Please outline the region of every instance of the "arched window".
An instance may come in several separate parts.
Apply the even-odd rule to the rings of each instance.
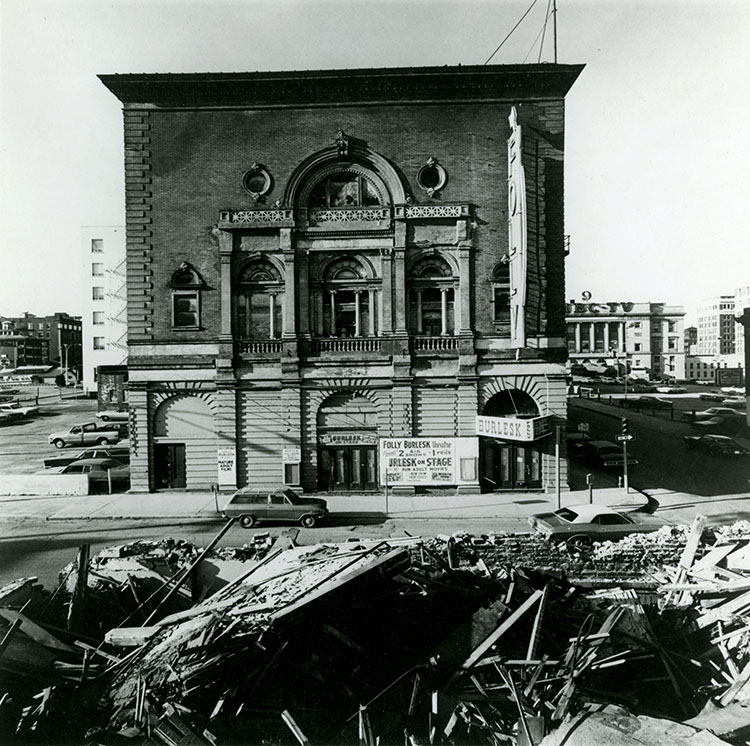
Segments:
[[[511,296],[510,273],[510,264],[507,262],[500,262],[495,266],[492,277],[493,299],[493,319],[496,324],[510,324],[511,317],[510,302]]]
[[[453,335],[455,329],[454,306],[454,280],[452,271],[447,261],[438,255],[432,255],[418,260],[412,268],[409,275],[409,325],[411,334],[421,336],[442,336]]]
[[[241,339],[272,339],[280,337],[282,332],[282,318],[284,299],[284,283],[278,270],[268,260],[260,260],[251,263],[242,268],[235,285],[235,336]]]
[[[320,291],[320,303],[317,332],[320,336],[337,337],[352,337],[373,336],[377,335],[376,312],[376,283],[369,279],[366,269],[358,259],[346,256],[334,260],[324,269]]]
[[[169,285],[171,292],[172,327],[176,329],[200,329],[200,299],[203,282],[201,275],[188,262],[183,262],[177,270],[172,274]]]
[[[382,204],[382,199],[374,183],[361,172],[353,170],[340,170],[326,175],[316,183],[310,194],[309,207],[315,208],[360,207],[378,206]]]

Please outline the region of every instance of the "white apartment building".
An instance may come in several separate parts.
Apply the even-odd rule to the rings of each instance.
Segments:
[[[83,318],[83,389],[88,392],[97,391],[97,367],[104,365],[123,365],[127,357],[125,246],[126,231],[124,226],[84,226],[82,230],[82,259],[85,282],[85,308]]]
[[[627,372],[644,377],[681,379],[685,377],[685,356],[683,338],[684,307],[668,306],[663,303],[607,302],[572,302],[568,304],[566,317],[569,360],[571,365],[582,365],[589,370],[602,372],[607,367],[627,368]]]
[[[734,296],[735,302],[735,309],[734,311],[735,317],[741,317],[745,308],[750,308],[750,285],[736,288]],[[743,360],[745,352],[745,344],[744,329],[741,324],[737,324],[735,330],[735,351]]]
[[[735,295],[721,295],[702,301],[698,308],[698,321],[697,326],[698,336],[695,354],[700,357],[708,356],[717,358],[722,356],[735,354],[736,331],[735,312]]]

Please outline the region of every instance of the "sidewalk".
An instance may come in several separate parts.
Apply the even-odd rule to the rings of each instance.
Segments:
[[[48,497],[0,496],[0,521],[33,517],[50,520],[129,519],[170,519],[220,520],[220,509],[228,499],[228,495],[219,495],[218,500],[209,492],[162,492],[150,494],[128,494]],[[338,518],[390,517],[409,518],[525,518],[534,514],[558,509],[556,493],[508,493],[504,494],[387,496],[382,494],[354,495],[325,494],[329,509]],[[647,506],[648,497],[633,489],[626,493],[624,488],[594,489],[593,500],[595,504],[633,510]],[[561,492],[561,506],[589,503],[589,490]]]

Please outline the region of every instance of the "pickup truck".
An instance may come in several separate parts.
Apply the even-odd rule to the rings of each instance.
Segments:
[[[94,422],[89,422],[72,426],[69,430],[65,431],[54,432],[48,436],[48,442],[58,448],[69,446],[96,445],[105,445],[111,443],[116,443],[120,440],[122,430],[116,426]]]

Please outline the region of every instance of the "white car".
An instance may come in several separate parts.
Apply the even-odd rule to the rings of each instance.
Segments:
[[[24,417],[30,416],[38,413],[39,409],[37,406],[23,406],[17,401],[8,402],[0,403],[0,413],[14,413]]]
[[[656,392],[666,394],[678,394],[687,393],[687,389],[683,387],[677,386],[668,385],[664,386],[656,386]]]
[[[103,421],[127,422],[129,418],[129,411],[107,410],[103,410],[95,414],[95,417]]]

